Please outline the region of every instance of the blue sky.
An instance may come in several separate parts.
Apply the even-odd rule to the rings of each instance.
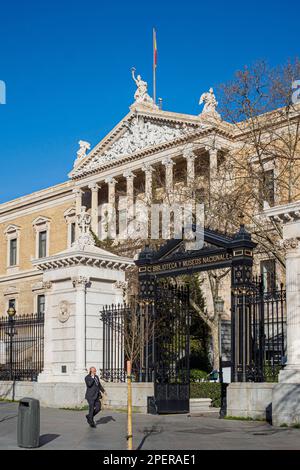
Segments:
[[[7,88],[7,105],[0,105],[0,148],[1,162],[0,185],[0,203],[66,180],[74,161],[79,139],[88,140],[94,146],[127,112],[132,101],[135,87],[130,75],[130,69],[133,65],[149,84],[150,93],[152,85],[152,27],[156,26],[158,47],[157,96],[163,97],[164,109],[195,114],[201,112],[198,103],[200,94],[207,89],[231,78],[235,70],[258,59],[267,59],[273,66],[299,54],[299,31],[300,5],[296,0],[243,2],[239,1],[213,2],[165,0],[131,1],[27,0],[1,0],[0,5],[0,79],[5,81]]]

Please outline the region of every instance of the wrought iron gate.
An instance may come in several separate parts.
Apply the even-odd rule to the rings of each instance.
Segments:
[[[103,323],[103,354],[101,374],[105,379],[114,382],[124,382],[126,378],[126,362],[131,356],[132,364],[132,379],[136,382],[154,382],[154,392],[155,408],[158,413],[185,413],[189,411],[189,349],[190,327],[189,294],[187,287],[158,283],[153,290],[154,296],[152,301],[140,299],[133,305],[113,305],[105,307],[102,311],[100,317]]]
[[[243,382],[247,381],[258,382],[262,382],[267,381],[272,382],[277,381],[279,371],[284,365],[286,350],[286,292],[283,288],[283,285],[270,291],[266,291],[262,281],[257,280],[247,289],[237,289],[233,290],[232,307],[232,375],[235,382]]]
[[[158,323],[157,328],[155,351],[154,384],[155,403],[158,413],[189,413],[190,381],[189,359],[190,353],[190,321],[189,292],[188,287],[163,284],[156,287],[155,306],[156,318]]]
[[[18,381],[23,380],[35,381],[43,368],[44,340],[44,315],[40,314],[32,314],[28,315],[18,315],[15,317],[0,317],[0,380],[14,380]]]

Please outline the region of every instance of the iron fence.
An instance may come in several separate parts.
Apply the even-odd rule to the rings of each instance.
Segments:
[[[253,285],[252,289],[234,293],[233,298],[232,337],[233,369],[233,381],[270,382],[277,381],[279,372],[284,366],[286,355],[286,292],[282,285],[266,292],[262,281],[256,281]]]
[[[154,327],[154,314],[153,307],[147,304],[133,304],[131,305],[121,304],[104,307],[100,315],[103,325],[103,349],[102,362],[100,374],[105,380],[113,382],[126,382],[126,362],[130,357],[132,360],[132,377],[135,382],[151,382],[153,378]]]
[[[18,315],[14,317],[0,317],[0,380],[9,380],[20,381],[24,380],[33,381],[37,380],[37,376],[43,370],[44,340],[44,314],[30,314],[28,315]]]

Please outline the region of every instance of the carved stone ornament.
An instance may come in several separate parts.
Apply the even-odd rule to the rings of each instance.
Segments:
[[[292,238],[284,240],[283,240],[281,244],[282,245],[284,249],[288,250],[290,249],[294,249],[298,248],[299,244],[299,239],[297,238]]]
[[[88,283],[89,285],[90,279],[88,277],[84,276],[80,276],[72,278],[72,282],[74,287],[86,287]]]
[[[86,207],[82,205],[80,214],[77,215],[77,220],[79,231],[79,235],[78,239],[74,242],[74,247],[80,250],[80,251],[84,251],[85,247],[95,246],[95,242],[94,238],[90,232],[91,220],[91,216],[86,211]]]
[[[157,124],[145,119],[141,119],[137,116],[125,124],[127,128],[123,135],[116,141],[112,145],[107,151],[100,155],[95,157],[84,167],[84,171],[88,171],[96,169],[100,167],[104,164],[118,160],[120,157],[133,154],[146,148],[154,146],[174,140],[174,139],[186,136],[194,131],[185,126],[177,124],[169,125],[171,124]],[[80,168],[73,174],[80,174],[81,170]]]
[[[62,300],[59,304],[58,308],[59,306],[58,318],[61,323],[64,323],[69,319],[70,315],[70,305],[68,301],[64,300]]]

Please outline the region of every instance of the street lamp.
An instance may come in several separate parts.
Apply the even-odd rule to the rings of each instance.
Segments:
[[[9,336],[10,340],[10,357],[9,355],[10,363],[10,380],[13,380],[13,338],[16,333],[15,334],[14,327],[14,317],[16,313],[16,309],[13,307],[9,307],[7,311],[7,312],[9,319],[9,330],[6,334]]]

